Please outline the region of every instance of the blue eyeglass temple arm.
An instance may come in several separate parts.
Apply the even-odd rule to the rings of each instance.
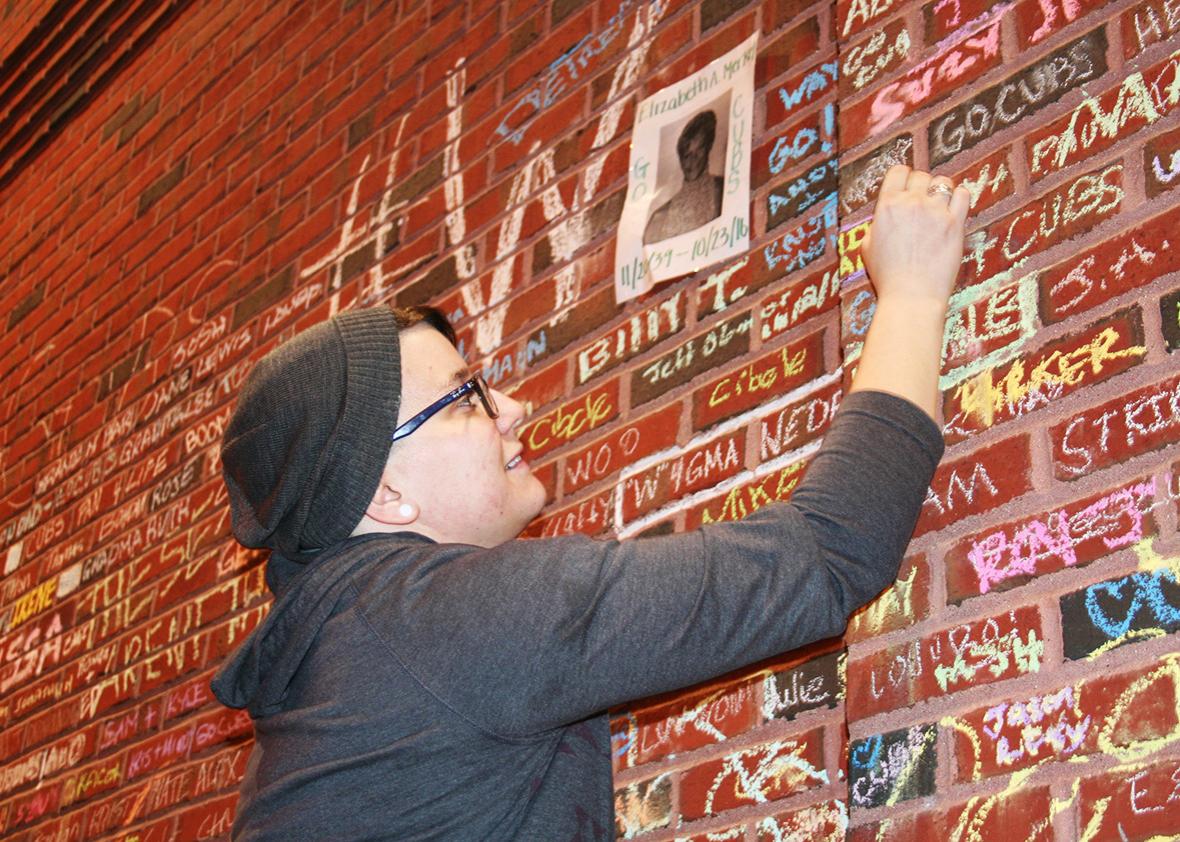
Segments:
[[[469,392],[478,390],[478,377],[473,377],[431,404],[417,414],[395,429],[392,440],[396,441],[409,435],[431,416],[462,396]],[[487,406],[486,400],[481,396],[481,401]]]

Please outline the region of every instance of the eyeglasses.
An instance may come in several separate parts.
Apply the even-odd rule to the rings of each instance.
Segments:
[[[467,394],[474,391],[479,398],[490,419],[497,419],[499,411],[488,386],[483,377],[477,374],[453,390],[436,401],[395,429],[392,440],[396,441],[411,434],[423,423],[432,416],[450,404]]]

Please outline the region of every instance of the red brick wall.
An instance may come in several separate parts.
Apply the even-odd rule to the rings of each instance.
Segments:
[[[119,71],[88,88],[59,52],[57,86],[0,90],[28,106],[28,128],[0,116],[0,140],[33,150],[0,186],[0,378],[0,723],[0,833],[11,839],[203,839],[225,835],[249,748],[249,720],[212,702],[206,685],[217,663],[266,613],[261,557],[232,543],[215,454],[233,397],[251,361],[297,329],[358,303],[434,301],[454,316],[468,356],[533,411],[523,435],[553,498],[532,533],[636,534],[735,518],[789,494],[839,402],[873,306],[857,253],[883,169],[898,159],[966,179],[975,194],[969,254],[948,323],[943,382],[948,448],[897,584],[854,618],[845,637],[617,715],[615,730],[619,833],[653,840],[690,839],[1143,839],[1180,832],[1180,719],[1178,490],[1180,291],[1176,221],[1180,14],[1167,0],[837,1],[834,6],[786,0],[646,0],[387,3],[334,0],[324,3],[180,3],[154,40],[133,38],[151,22],[132,14]],[[667,284],[620,308],[610,280],[634,105],[639,97],[702,66],[757,30],[760,34],[753,162],[753,246],[746,258]],[[63,5],[2,10],[7,77],[41,21]],[[769,212],[797,179],[812,186],[805,209]],[[130,3],[114,3],[77,33],[113,29]]]

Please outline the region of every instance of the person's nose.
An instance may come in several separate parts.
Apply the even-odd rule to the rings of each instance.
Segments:
[[[496,422],[498,428],[502,435],[506,435],[522,421],[526,413],[524,405],[498,390],[491,389],[499,412]]]

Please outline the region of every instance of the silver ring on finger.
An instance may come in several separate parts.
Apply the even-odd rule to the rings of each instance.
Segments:
[[[932,182],[927,189],[927,195],[932,196],[937,195],[945,197],[949,200],[954,191],[953,187],[943,182]]]

